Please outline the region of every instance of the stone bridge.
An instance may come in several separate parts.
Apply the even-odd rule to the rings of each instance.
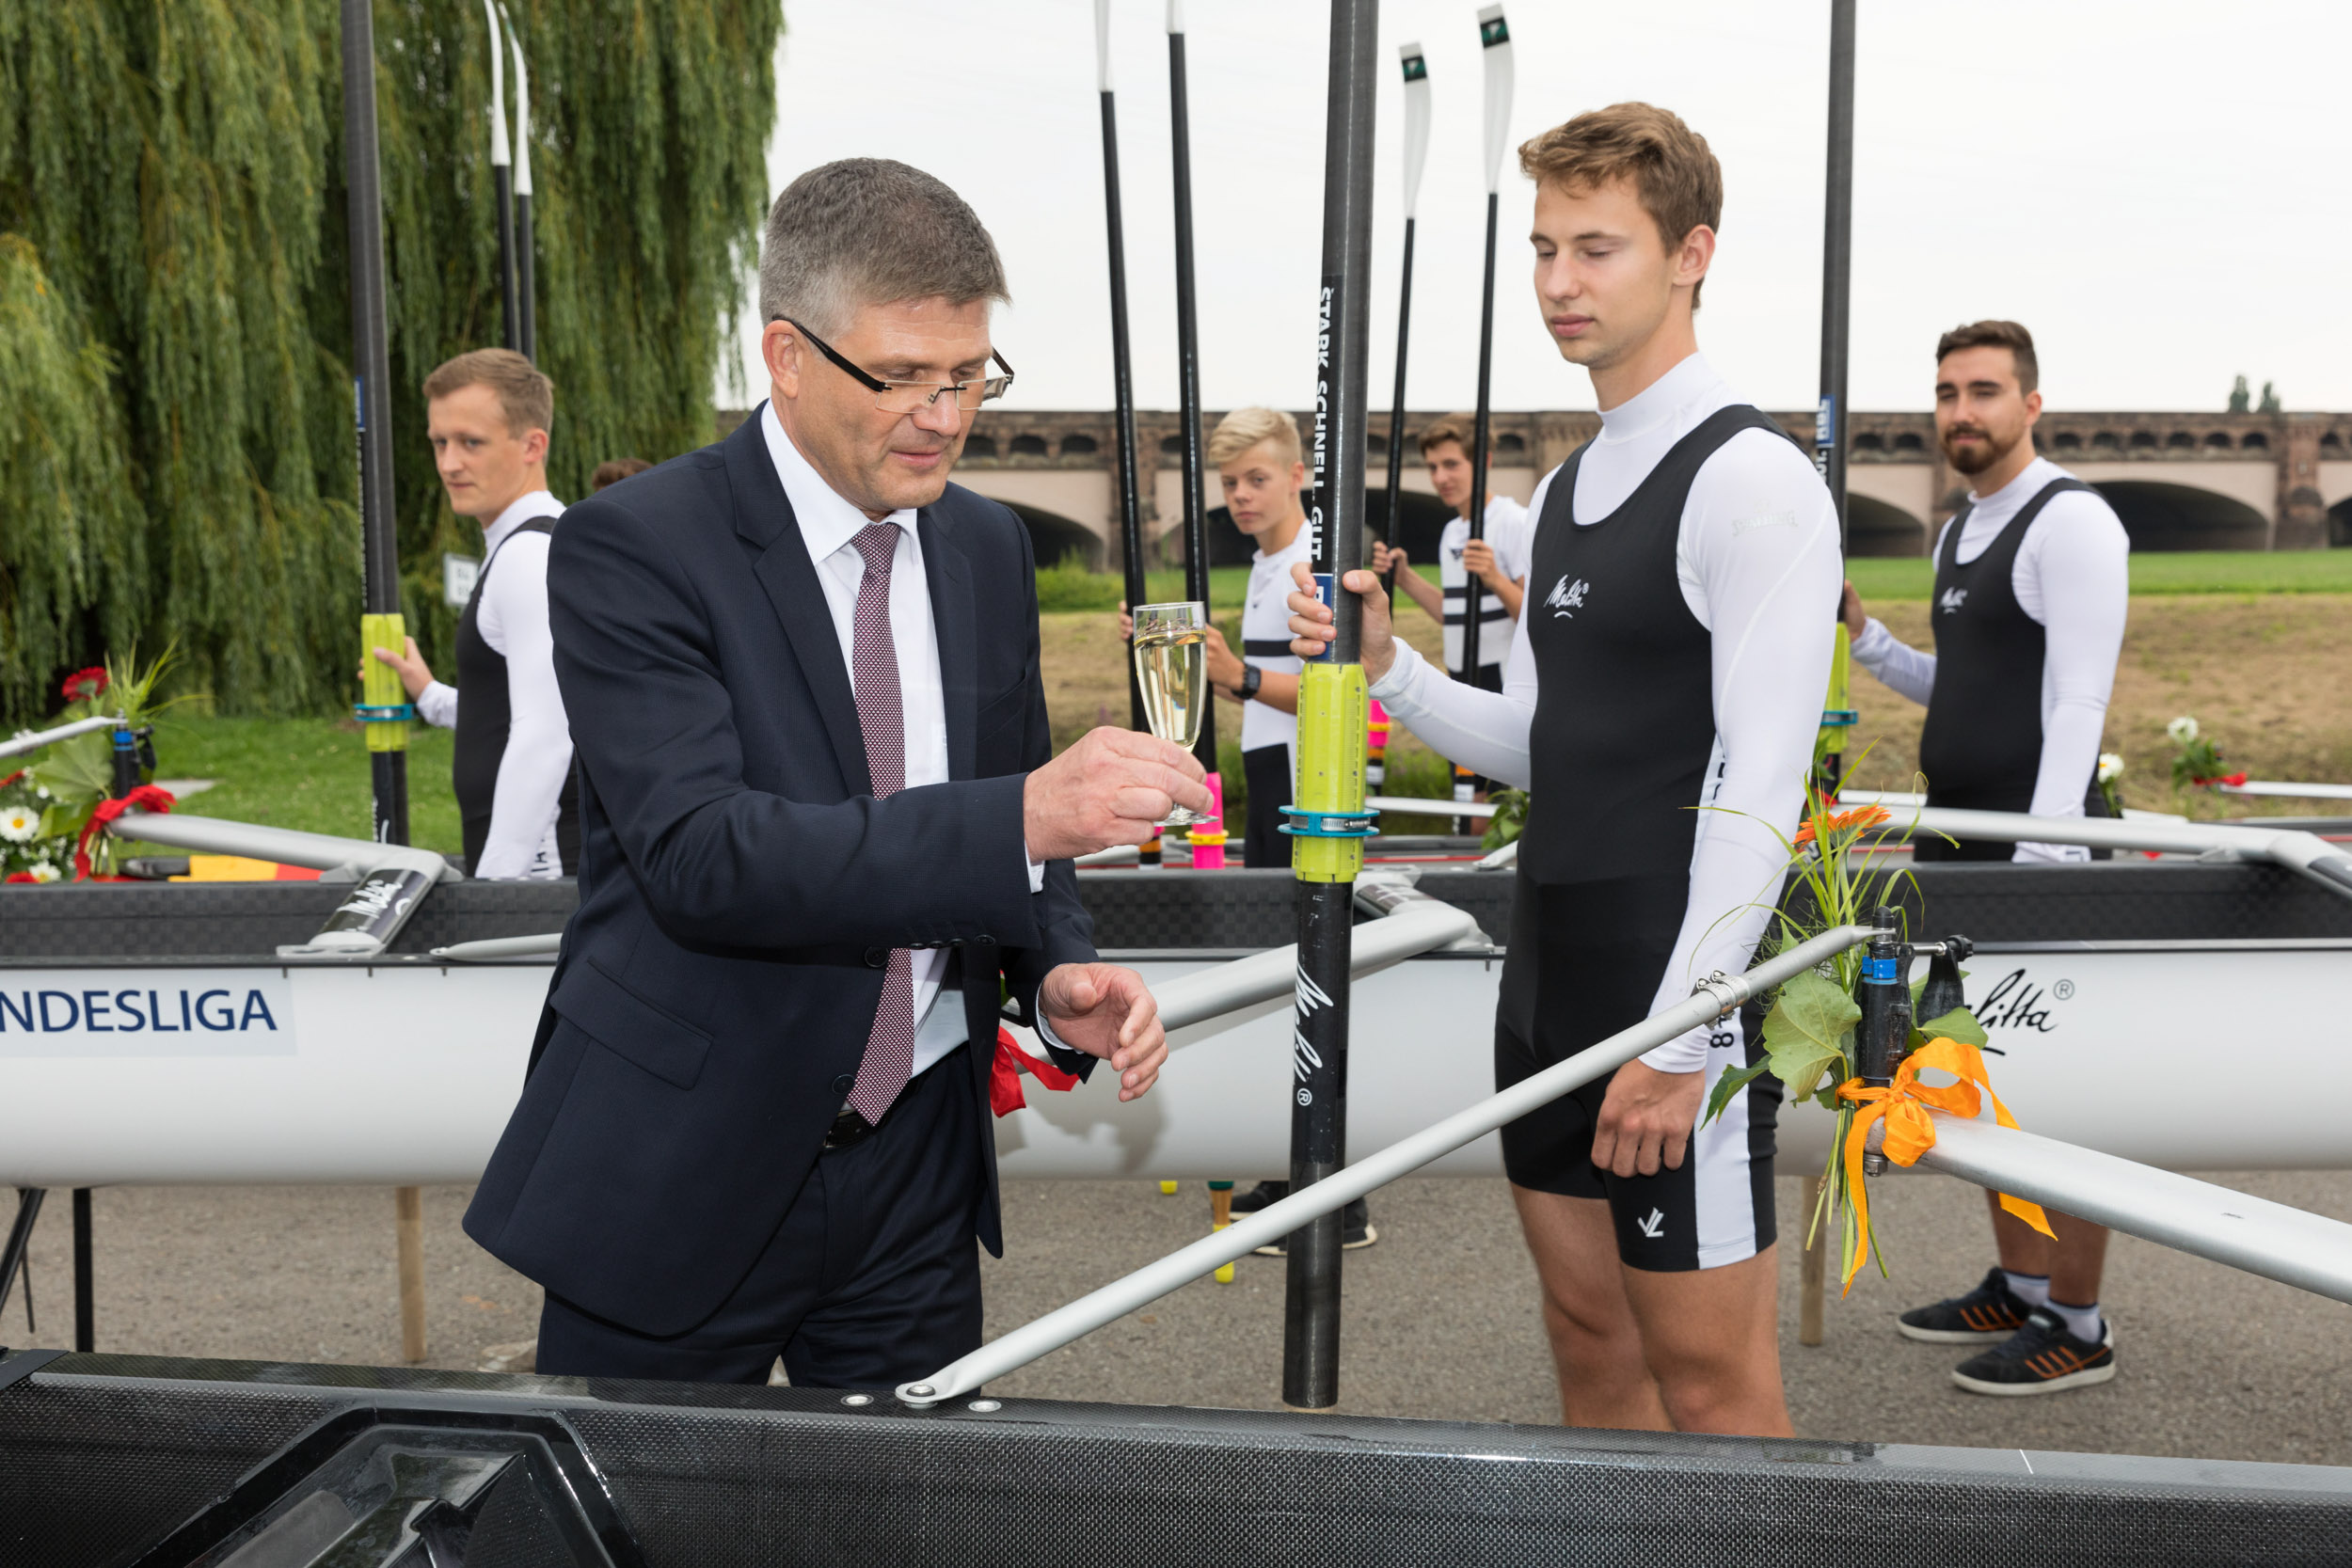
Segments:
[[[2101,491],[2117,510],[2137,550],[2230,549],[2278,550],[2352,546],[2352,413],[2051,413],[2036,426],[2041,451]],[[1114,418],[1110,411],[987,411],[956,470],[959,482],[1014,507],[1029,524],[1042,562],[1078,553],[1093,565],[1115,565],[1118,556]],[[1849,478],[1851,551],[1857,556],[1926,555],[1939,527],[1964,499],[1965,483],[1943,460],[1929,414],[1856,414]],[[1526,501],[1539,479],[1598,428],[1593,413],[1496,413],[1492,488]],[[1154,410],[1137,413],[1139,444],[1152,462],[1141,493],[1141,515],[1155,562],[1177,560],[1182,548],[1168,534],[1182,517],[1181,416]],[[1403,537],[1416,559],[1427,559],[1446,517],[1415,451],[1407,446],[1401,511]],[[1225,522],[1213,471],[1208,477],[1211,558],[1218,563],[1246,562],[1249,547]],[[1388,416],[1373,419],[1370,460],[1373,525],[1382,531]],[[1775,416],[1809,451],[1814,415],[1808,410]],[[1408,434],[1439,415],[1408,413]],[[722,414],[723,431],[742,416]]]

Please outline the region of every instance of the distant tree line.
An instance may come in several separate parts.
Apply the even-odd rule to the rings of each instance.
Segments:
[[[359,591],[337,0],[45,0],[0,6],[0,721],[18,723],[53,710],[59,675],[138,642],[145,656],[176,642],[187,689],[209,690],[227,711],[313,711],[346,698],[357,659]],[[628,453],[662,458],[708,440],[711,383],[764,209],[778,0],[507,0],[530,60],[540,360],[559,388],[549,476],[561,495],[583,495],[596,462]],[[430,649],[446,645],[437,560],[444,548],[479,551],[479,531],[449,515],[432,469],[417,384],[443,357],[501,341],[500,296],[487,135],[488,44],[481,0],[375,0],[399,529],[406,613]]]

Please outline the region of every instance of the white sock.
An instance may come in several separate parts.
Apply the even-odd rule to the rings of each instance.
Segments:
[[[2078,1307],[2060,1304],[2053,1300],[2043,1303],[2043,1309],[2061,1321],[2069,1333],[2077,1338],[2094,1344],[2100,1343],[2104,1337],[2104,1326],[2098,1303]]]
[[[2002,1272],[2011,1292],[2030,1308],[2045,1307],[2049,1300],[2049,1276],[2025,1275],[2004,1269]]]

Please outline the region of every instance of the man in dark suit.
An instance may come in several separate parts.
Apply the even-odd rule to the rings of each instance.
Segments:
[[[1025,528],[1009,510],[946,482],[980,404],[1010,382],[988,333],[992,303],[1008,297],[995,248],[975,214],[942,182],[900,164],[855,159],[811,170],[778,198],[768,221],[759,287],[772,398],[723,442],[641,475],[567,513],[548,570],[557,669],[579,752],[582,838],[580,891],[520,1101],[465,1219],[469,1235],[548,1290],[536,1363],[541,1372],[763,1383],[778,1355],[799,1386],[886,1386],[935,1370],[980,1342],[977,1239],[1002,1251],[988,1088],[1001,999],[1074,1071],[1107,1058],[1128,1100],[1148,1090],[1167,1053],[1153,1001],[1134,972],[1097,961],[1069,857],[1149,837],[1174,802],[1208,809],[1200,766],[1180,749],[1130,731],[1098,730],[1054,756],[1041,680],[1034,565]]]

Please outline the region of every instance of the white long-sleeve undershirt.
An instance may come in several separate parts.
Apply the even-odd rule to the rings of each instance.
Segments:
[[[2014,557],[2010,585],[2023,613],[2045,628],[2045,652],[2040,702],[2043,739],[2030,809],[2034,816],[2080,816],[2095,768],[2128,612],[2128,536],[2111,506],[2095,492],[2067,491],[2056,496],[2030,523]],[[2047,459],[2038,458],[1990,497],[1973,498],[1955,557],[1963,565],[1980,557],[2037,493],[2067,472]],[[1874,617],[1852,647],[1855,659],[1893,689],[1924,706],[1932,694],[1937,656],[1906,646]],[[2019,843],[2012,859],[2056,863],[2089,859],[2084,847]],[[1952,524],[1947,521],[1931,558],[1940,561]]]
[[[1781,839],[1798,827],[1829,670],[1840,570],[1835,508],[1810,463],[1790,442],[1769,431],[1748,430],[1724,444],[1699,469],[1685,503],[1677,534],[1677,572],[1684,601],[1711,640],[1711,686],[1717,740],[1696,826],[1686,912],[1652,1012],[1687,999],[1693,982],[1715,970],[1743,971],[1768,918],[1788,859]],[[1530,581],[1530,608],[1515,632],[1502,693],[1484,692],[1455,681],[1400,641],[1393,665],[1371,689],[1392,717],[1451,760],[1514,785],[1527,786],[1538,678],[1527,627],[1547,585]],[[1685,434],[1714,413],[1743,401],[1695,354],[1631,400],[1601,414],[1602,431],[1579,463],[1573,510],[1581,524],[1609,517]],[[1643,1060],[1658,1071],[1693,1072],[1706,1068],[1708,1029],[1700,1028],[1647,1053]],[[1556,469],[1536,488],[1529,515],[1540,520]]]
[[[511,725],[494,789],[491,827],[478,865],[469,869],[479,879],[553,879],[563,875],[555,846],[555,825],[561,793],[570,768],[573,745],[553,667],[547,589],[549,535],[518,530],[527,520],[562,515],[564,504],[545,490],[532,492],[511,503],[485,531],[485,579],[476,610],[476,630],[505,659]],[[435,680],[416,699],[419,716],[439,727],[455,728],[460,691]]]

